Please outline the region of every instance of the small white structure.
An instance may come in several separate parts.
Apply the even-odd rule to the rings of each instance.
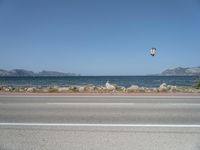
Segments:
[[[150,51],[151,56],[155,56],[156,52],[156,48],[151,48]]]

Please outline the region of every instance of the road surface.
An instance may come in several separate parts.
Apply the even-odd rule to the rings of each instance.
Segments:
[[[71,150],[82,149],[86,150],[91,149],[108,150],[112,149],[119,150],[123,149],[130,150],[134,149],[141,150],[187,150],[189,149],[200,150],[200,96],[155,96],[134,96],[121,97],[113,96],[71,96],[50,96],[0,96],[0,150],[27,150],[35,149],[52,150],[57,149],[61,150],[67,149]]]

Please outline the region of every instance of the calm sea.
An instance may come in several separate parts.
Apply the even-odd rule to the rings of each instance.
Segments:
[[[132,85],[135,85],[149,87],[158,87],[160,84],[165,83],[172,85],[186,86],[190,86],[195,83],[195,81],[200,77],[194,76],[75,76],[71,77],[0,77],[0,85],[5,86],[52,86],[54,85],[59,86],[80,85],[86,85],[90,84],[95,85],[104,85],[108,81],[112,84],[116,84],[122,86],[128,87]]]

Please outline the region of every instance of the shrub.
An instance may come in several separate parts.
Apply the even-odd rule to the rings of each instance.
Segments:
[[[200,89],[200,78],[193,86],[194,88],[199,89]]]

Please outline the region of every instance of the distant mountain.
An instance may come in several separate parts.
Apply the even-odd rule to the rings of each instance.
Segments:
[[[42,71],[38,73],[35,73],[35,72],[22,69],[18,69],[10,70],[11,71],[0,69],[0,76],[14,76],[18,77],[31,76],[77,76],[77,74],[73,73],[65,73],[53,71]]]
[[[42,71],[38,73],[37,72],[37,76],[78,76],[74,73],[65,73],[53,71]]]
[[[165,76],[172,75],[176,76],[181,75],[188,75],[189,76],[194,75],[198,75],[199,77],[200,73],[200,67],[190,67],[186,68],[180,67],[179,67],[172,69],[168,69],[162,72],[161,75],[167,75]]]

